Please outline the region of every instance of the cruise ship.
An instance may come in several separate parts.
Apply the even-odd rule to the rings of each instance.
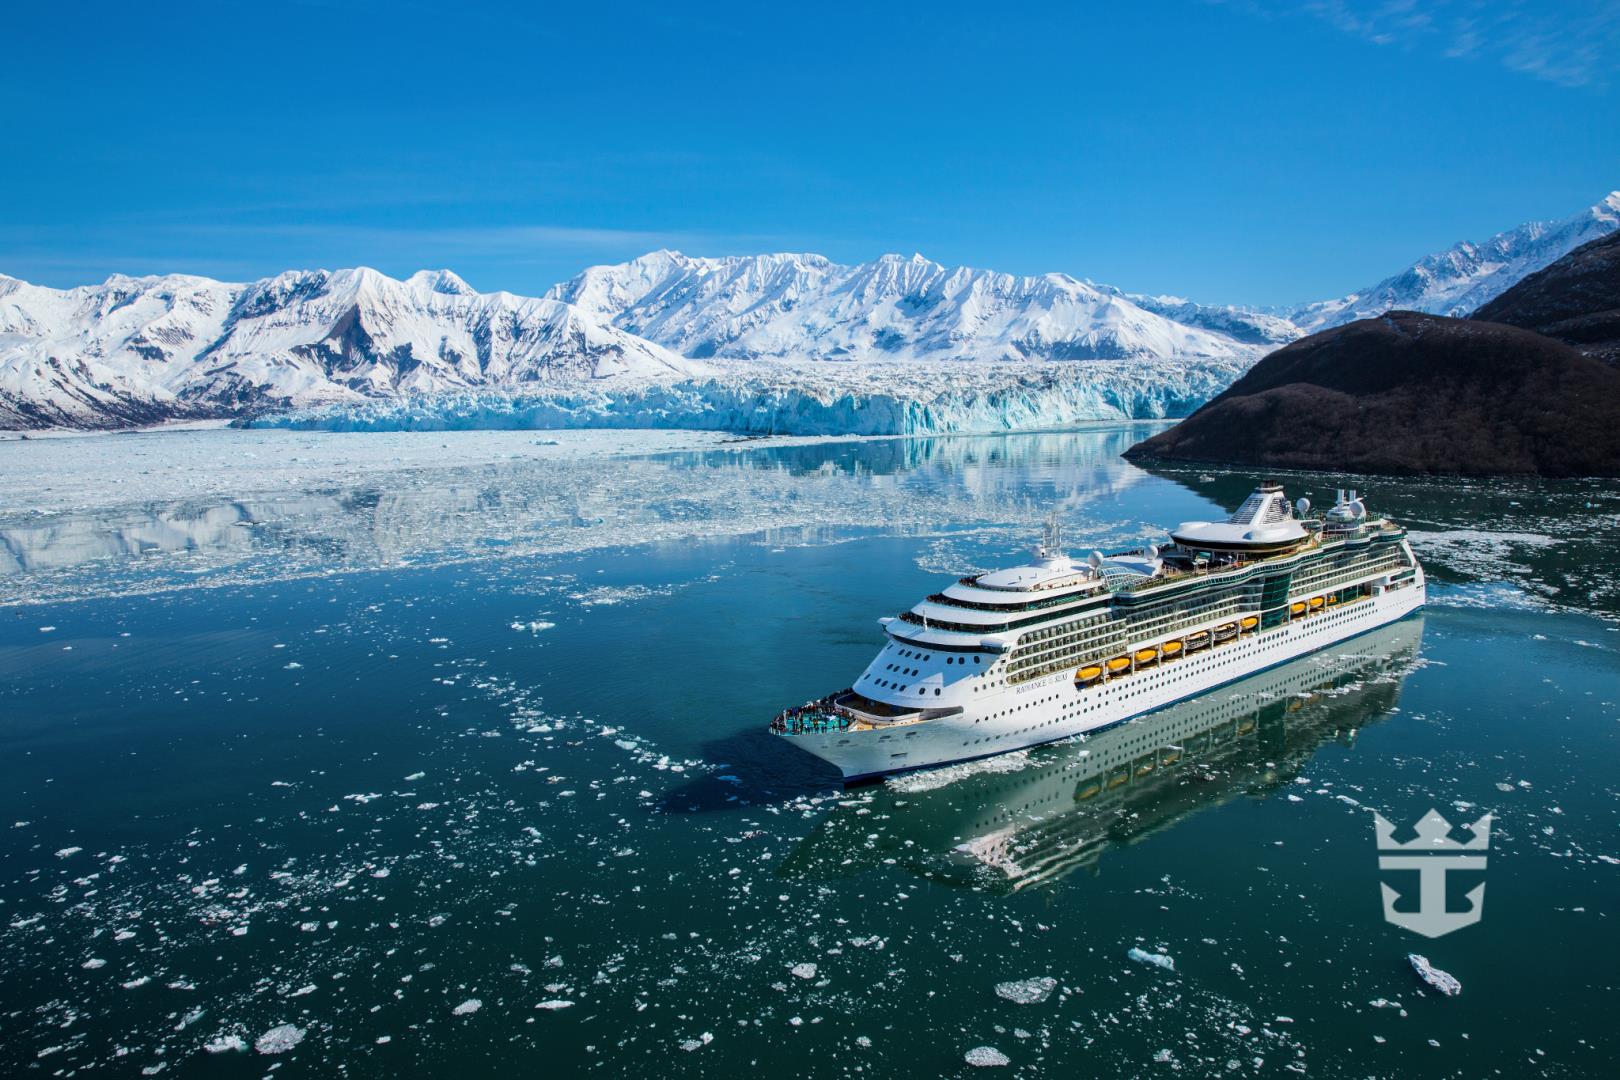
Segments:
[[[1306,499],[1291,504],[1279,484],[1261,484],[1225,522],[1187,521],[1170,532],[1168,544],[1074,560],[1064,553],[1053,521],[1029,564],[963,578],[896,617],[881,619],[887,643],[851,687],[782,712],[771,722],[772,731],[840,769],[847,783],[998,754],[1104,729],[1398,620],[1424,605],[1426,578],[1400,525],[1370,512],[1354,490],[1339,490],[1333,506],[1314,516]]]
[[[1050,886],[1078,869],[1096,872],[1105,853],[1152,837],[1201,811],[1240,798],[1262,797],[1295,785],[1319,750],[1330,742],[1353,750],[1361,731],[1392,716],[1421,647],[1424,625],[1421,613],[1086,738],[1037,750],[1015,768],[969,771],[869,790],[864,798],[842,800],[782,862],[783,875],[810,880],[854,876],[881,864],[898,865],[933,883],[1010,892]],[[874,837],[874,820],[886,822]]]

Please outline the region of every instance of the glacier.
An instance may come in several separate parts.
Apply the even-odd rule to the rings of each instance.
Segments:
[[[596,384],[518,392],[465,392],[293,410],[242,420],[243,426],[331,431],[411,431],[573,428],[691,428],[763,435],[917,435],[1050,429],[1099,420],[1156,419],[1185,415],[1232,383],[1247,366],[1240,362],[1210,360],[1158,365],[1113,361],[1055,364],[1002,364],[886,362],[854,365],[742,363],[709,377],[668,382]]]

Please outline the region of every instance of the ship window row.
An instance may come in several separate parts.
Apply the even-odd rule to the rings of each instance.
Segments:
[[[1044,676],[1080,663],[1100,660],[1122,648],[1126,643],[1123,635],[1118,635],[1099,648],[1097,642],[1085,642],[1057,652],[1043,652],[1009,665],[1009,671],[1014,681],[1023,681]],[[1177,631],[1191,628],[1196,622],[1182,622],[1175,631],[1165,627],[1155,632],[1151,627],[1132,627],[1133,636],[1140,634],[1140,638],[1149,638],[1162,634],[1167,637],[1174,636]],[[1234,603],[1226,614],[1235,616],[1243,609]],[[1220,618],[1222,613],[1214,613],[1213,617]]]
[[[1083,630],[1036,640],[1022,639],[1019,645],[1010,655],[1010,666],[1017,666],[1019,662],[1031,656],[1062,648],[1074,647],[1089,648],[1099,648],[1110,642],[1120,640],[1122,636],[1120,627],[1116,625],[1089,626]]]
[[[1011,613],[1098,601],[1099,597],[1088,593],[1072,593],[1020,602],[993,603],[955,598],[943,593],[937,593],[927,597],[927,601],[942,605],[977,610]]]
[[[899,620],[917,626],[948,631],[983,634],[997,633],[1046,623],[1058,616],[1048,613],[998,624],[965,624],[933,619],[926,620],[921,616],[909,610],[898,616]],[[1098,610],[1090,618],[1103,618],[1106,613]]]

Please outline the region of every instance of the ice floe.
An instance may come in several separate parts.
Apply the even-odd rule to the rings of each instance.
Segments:
[[[1010,1065],[1010,1058],[996,1048],[989,1046],[979,1046],[967,1051],[964,1056],[964,1060],[968,1065],[976,1067],[998,1067]]]
[[[1058,985],[1057,979],[1045,976],[998,983],[994,989],[997,996],[1017,1004],[1036,1004],[1046,1001]]]
[[[1171,956],[1161,953],[1149,952],[1134,946],[1127,951],[1127,957],[1135,962],[1158,967],[1167,971],[1175,971],[1175,961]]]

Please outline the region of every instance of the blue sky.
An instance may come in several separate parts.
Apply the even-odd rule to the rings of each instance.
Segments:
[[[479,288],[535,293],[584,267],[667,246],[702,256],[802,249],[853,262],[891,251],[1021,273],[1056,272],[1212,302],[1284,303],[1339,294],[1382,277],[1424,253],[1531,219],[1567,216],[1620,186],[1620,6],[1606,0],[1567,3],[1235,0],[1121,5],[766,5],[389,3],[23,5],[7,14],[7,62],[0,70],[0,272],[62,287],[125,273],[188,272],[241,280],[292,267],[370,265],[396,275],[447,265]]]

